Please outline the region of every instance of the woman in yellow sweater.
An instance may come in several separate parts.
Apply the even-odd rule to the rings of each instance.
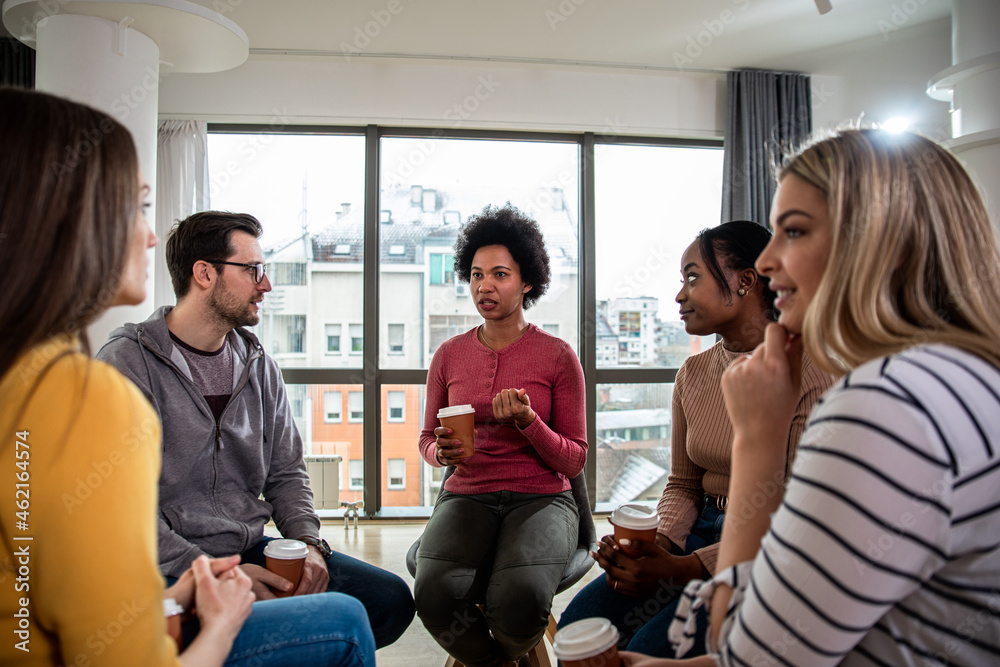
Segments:
[[[149,187],[143,183],[133,142],[127,130],[105,114],[52,96],[0,88],[0,263],[6,270],[6,291],[0,303],[0,433],[0,636],[0,661],[5,665],[176,665],[177,651],[166,631],[163,599],[170,596],[189,609],[196,601],[202,632],[180,659],[182,665],[221,665],[252,606],[250,583],[230,559],[197,561],[185,579],[165,592],[158,572],[154,523],[159,456],[159,421],[141,393],[113,368],[89,359],[85,327],[110,306],[144,301],[148,248],[156,243],[142,211]]]

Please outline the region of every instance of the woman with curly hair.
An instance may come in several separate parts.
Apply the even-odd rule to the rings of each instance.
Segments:
[[[502,208],[487,208],[463,227],[456,244],[455,271],[467,283],[484,324],[445,342],[434,354],[428,374],[426,408],[419,448],[424,459],[434,467],[455,466],[444,485],[420,543],[414,590],[418,615],[439,644],[468,667],[488,667],[518,660],[538,642],[547,626],[553,595],[577,542],[579,517],[569,481],[583,470],[587,452],[584,381],[581,365],[569,344],[526,322],[523,312],[545,293],[550,281],[549,260],[538,224],[508,204]],[[438,425],[439,408],[470,403],[475,409],[476,430],[473,456],[466,457],[465,443],[453,438],[452,430]],[[487,602],[483,611],[475,603],[482,598]]]

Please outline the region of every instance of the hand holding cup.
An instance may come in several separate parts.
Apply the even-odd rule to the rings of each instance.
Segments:
[[[473,455],[475,448],[475,415],[473,407],[468,404],[443,408],[437,413],[441,425],[435,429],[437,452],[437,460],[444,465],[454,465]]]

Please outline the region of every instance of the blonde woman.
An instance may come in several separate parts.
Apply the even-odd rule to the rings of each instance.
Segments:
[[[722,381],[734,429],[732,502],[751,511],[729,513],[724,529],[717,577],[698,591],[696,605],[711,599],[712,635],[718,652],[703,664],[882,665],[949,664],[997,664],[1000,651],[1000,469],[1000,264],[994,231],[981,198],[967,173],[950,153],[922,137],[852,129],[819,141],[789,159],[782,169],[771,215],[776,235],[757,263],[777,294],[781,317],[752,358],[734,365]],[[806,430],[785,496],[761,494],[758,484],[783,465],[784,443],[775,437],[775,426],[791,416],[802,347],[820,366],[843,376],[816,407]],[[670,664],[630,655],[626,665]]]

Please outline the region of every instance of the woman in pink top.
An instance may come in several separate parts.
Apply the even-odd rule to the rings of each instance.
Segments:
[[[551,603],[566,564],[577,544],[579,516],[568,482],[583,470],[587,452],[584,381],[581,365],[568,344],[525,322],[524,311],[546,292],[550,279],[549,260],[538,224],[510,206],[487,209],[464,225],[456,244],[455,269],[459,278],[470,283],[473,300],[485,323],[440,345],[428,371],[426,410],[419,446],[424,459],[436,467],[455,466],[445,484],[420,543],[414,593],[419,617],[440,646],[469,667],[490,667],[517,660],[535,645],[547,627]],[[473,456],[464,459],[465,443],[451,437],[452,430],[438,426],[437,411],[443,407],[466,404],[474,406],[476,430]],[[485,611],[475,604],[485,599]]]

